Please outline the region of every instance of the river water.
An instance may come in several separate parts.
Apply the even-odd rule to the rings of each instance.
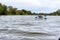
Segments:
[[[58,39],[60,36],[60,16],[47,16],[47,19],[45,21],[43,17],[43,19],[38,19],[40,18],[35,19],[35,16],[22,16],[16,15],[14,16],[0,16],[0,40],[58,40]]]

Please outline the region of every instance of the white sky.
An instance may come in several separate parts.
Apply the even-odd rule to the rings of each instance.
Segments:
[[[59,8],[60,10],[60,0],[0,0],[0,3],[4,4],[10,6],[8,5],[15,7],[19,9],[24,9],[29,10],[33,12],[45,12],[43,13],[48,12],[46,13],[51,12],[58,10]]]

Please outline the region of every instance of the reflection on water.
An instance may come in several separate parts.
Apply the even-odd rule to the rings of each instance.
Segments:
[[[60,36],[60,30],[59,32],[60,28],[60,24],[59,26],[60,22],[59,16],[47,16],[47,20],[42,19],[44,20],[39,19],[35,20],[35,16],[21,16],[17,15],[19,16],[0,16],[0,40],[57,40]]]

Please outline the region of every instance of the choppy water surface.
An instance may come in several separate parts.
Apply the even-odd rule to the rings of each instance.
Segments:
[[[60,16],[47,16],[47,20],[42,19],[44,20],[40,19],[35,19],[35,16],[21,16],[17,15],[19,16],[0,16],[0,40],[58,40],[58,39],[60,36]]]

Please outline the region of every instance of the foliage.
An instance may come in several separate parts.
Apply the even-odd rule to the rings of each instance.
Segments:
[[[57,10],[56,12],[45,14],[47,13],[37,13],[33,12],[33,13],[30,11],[25,10],[25,9],[20,10],[16,10],[18,9],[11,6],[2,5],[0,2],[0,15],[60,15],[60,10]]]
[[[20,10],[16,10],[18,9],[11,6],[2,5],[0,2],[0,15],[32,15],[34,14],[30,11],[25,10],[25,9]]]
[[[0,2],[0,16],[2,14],[3,10],[2,4]]]

